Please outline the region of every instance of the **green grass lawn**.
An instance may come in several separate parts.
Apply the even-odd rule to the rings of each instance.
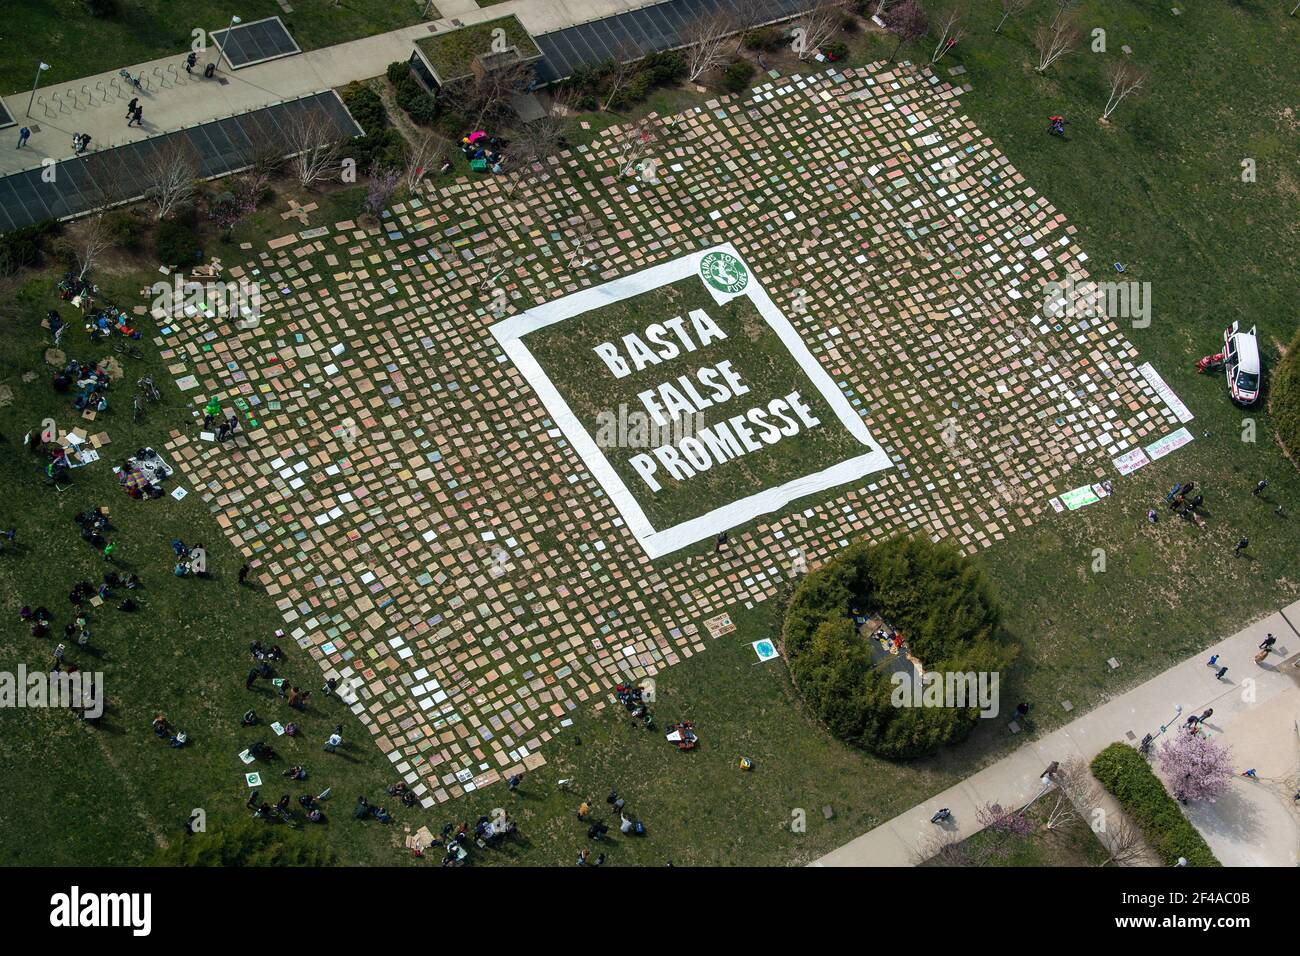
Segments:
[[[690,277],[560,322],[527,335],[524,340],[576,415],[603,450],[655,528],[662,529],[769,488],[812,474],[862,452],[862,445],[851,436],[748,297],[741,296],[717,306],[699,276]],[[809,426],[784,404],[783,420],[767,414],[762,427],[746,425],[756,443],[761,430],[784,428],[775,441],[752,451],[736,444],[737,455],[726,461],[714,454],[711,467],[696,472],[688,462],[682,478],[652,457],[653,447],[676,441],[676,436],[652,441],[648,430],[618,435],[620,409],[644,418],[649,414],[638,394],[649,391],[651,404],[663,415],[663,429],[681,421],[689,437],[707,428],[732,428],[728,421],[795,394],[818,424]],[[656,357],[668,348],[646,339],[649,326],[680,318],[689,346],[670,332],[658,334],[679,354],[638,368],[622,336],[634,334]],[[705,342],[690,315],[699,309],[726,337]],[[617,378],[594,348],[612,344],[628,373]],[[637,455],[648,456],[660,489],[655,491],[629,462]],[[696,376],[702,369],[714,369],[707,385]],[[696,414],[695,394],[711,404]],[[740,385],[733,384],[727,373],[734,373]]]
[[[0,32],[0,93],[7,95],[31,88],[39,60],[50,64],[51,69],[42,75],[42,85],[55,84],[175,54],[179,57],[190,49],[194,29],[217,32],[226,28],[233,13],[239,15],[245,24],[278,15],[300,47],[306,51],[419,23],[421,8],[411,0],[295,0],[293,14],[285,14],[275,0],[240,0],[228,3],[211,0],[120,0],[121,14],[104,20],[91,15],[82,0],[26,0],[6,5],[4,25]]]
[[[1293,509],[1300,481],[1274,442],[1266,411],[1233,409],[1221,379],[1195,375],[1194,360],[1216,349],[1221,329],[1235,318],[1258,325],[1267,368],[1294,332],[1299,281],[1292,262],[1297,191],[1294,99],[1300,65],[1290,56],[1298,23],[1260,0],[1170,14],[1167,4],[1088,2],[1082,22],[1106,27],[1110,53],[1068,56],[1041,77],[1032,70],[1027,37],[1039,9],[992,35],[995,9],[974,10],[966,37],[938,67],[966,66],[961,108],[1073,224],[1100,277],[1111,261],[1125,262],[1129,278],[1152,283],[1153,322],[1126,334],[1196,413],[1193,444],[1117,483],[1117,495],[1077,512],[1047,518],[977,556],[997,588],[1022,655],[1003,699],[1031,701],[1031,733],[1068,720],[1062,700],[1083,711],[1295,597],[1300,565]],[[251,704],[268,720],[284,716],[281,702],[242,690],[249,640],[269,637],[281,620],[270,599],[233,582],[238,560],[198,497],[132,503],[118,490],[110,463],[144,443],[160,446],[170,429],[193,427],[150,345],[143,361],[126,360],[128,377],[150,372],[164,384],[164,406],[136,427],[118,397],[103,424],[114,438],[106,459],[74,473],[74,487],[61,495],[43,488],[20,435],[48,414],[74,425],[69,403],[49,389],[39,317],[54,303],[47,275],[1,306],[0,382],[13,390],[13,403],[0,409],[0,471],[7,493],[0,524],[16,523],[22,548],[0,554],[0,592],[8,623],[0,629],[0,667],[47,664],[53,642],[37,643],[15,619],[19,604],[47,604],[62,630],[71,583],[103,572],[102,562],[77,538],[71,515],[97,503],[112,506],[121,559],[145,579],[146,608],[136,616],[95,612],[93,653],[70,652],[82,667],[103,670],[111,709],[100,730],[85,729],[66,713],[0,711],[0,750],[10,771],[0,783],[0,858],[6,863],[123,863],[144,860],[160,841],[177,839],[192,807],[208,809],[210,826],[239,817],[246,791],[236,753],[256,737],[238,727],[238,715]],[[780,662],[758,665],[748,642],[776,632],[780,606],[770,601],[751,611],[732,609],[739,629],[658,677],[657,720],[695,720],[704,743],[685,755],[612,709],[575,711],[574,726],[543,751],[549,762],[512,795],[500,787],[427,812],[399,810],[394,828],[357,824],[347,814],[358,792],[377,800],[393,771],[338,702],[314,699],[300,741],[280,744],[289,761],[308,763],[312,790],[333,785],[337,801],[323,833],[347,862],[402,862],[402,827],[470,819],[504,803],[520,823],[522,842],[482,862],[570,863],[586,839],[573,811],[584,797],[601,810],[607,791],[617,788],[649,828],[645,839],[612,841],[611,863],[791,863],[813,858],[944,788],[1018,742],[1000,721],[985,721],[964,746],[906,767],[872,760],[831,740],[802,711]],[[1153,74],[1146,97],[1123,104],[1108,127],[1094,122],[1105,100],[1100,68],[1124,43]],[[1143,514],[1177,480],[1205,489],[1205,529],[1166,517],[1152,528]],[[211,554],[212,580],[173,579],[168,540],[203,541]],[[299,229],[267,211],[220,249],[227,264],[239,261],[238,245]],[[175,752],[153,737],[147,722],[160,709],[190,733],[193,745]],[[154,277],[147,267],[110,278],[111,296],[128,303]],[[336,760],[320,752],[322,738],[340,720],[351,747]],[[50,28],[24,7],[2,44]],[[891,41],[861,35],[853,42],[855,60],[887,56]],[[318,688],[318,669],[290,648],[290,679]],[[1070,117],[1068,140],[1046,136],[1047,115]],[[79,336],[73,329],[64,341],[72,355],[98,358]],[[1241,159],[1257,160],[1258,182],[1241,183]],[[1250,536],[1249,557],[1231,558],[1230,547],[1243,533]],[[665,105],[699,98],[672,90],[655,101]],[[1272,481],[1265,497],[1249,495],[1260,476]],[[1246,418],[1254,419],[1256,442],[1242,441]],[[1105,571],[1093,572],[1096,548],[1105,550]],[[3,47],[0,62],[15,71],[13,50]],[[904,52],[927,61],[931,43]],[[750,773],[736,767],[742,754],[756,761]],[[126,47],[102,43],[116,62]],[[569,792],[552,785],[572,776]]]

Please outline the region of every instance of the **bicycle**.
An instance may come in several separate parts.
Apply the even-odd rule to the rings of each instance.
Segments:
[[[142,393],[145,397],[155,401],[161,401],[161,393],[150,376],[143,376],[137,382],[137,392]]]
[[[144,358],[144,353],[129,340],[125,339],[116,339],[113,343],[113,348],[115,352],[127,355],[135,359],[139,360]]]

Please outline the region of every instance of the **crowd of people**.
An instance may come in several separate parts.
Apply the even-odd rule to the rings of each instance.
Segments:
[[[505,159],[504,150],[508,145],[508,141],[480,130],[470,133],[461,139],[461,149],[472,170],[476,172],[499,174],[503,171]]]

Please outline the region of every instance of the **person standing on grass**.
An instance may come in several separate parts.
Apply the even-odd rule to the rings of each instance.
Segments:
[[[114,558],[113,557],[115,550],[115,542],[109,541],[105,546],[102,553],[104,562],[113,563]]]
[[[1269,485],[1268,479],[1266,478],[1260,480],[1257,484],[1252,494],[1257,497],[1260,496]]]
[[[328,739],[324,747],[324,751],[332,753],[336,752],[338,747],[342,744],[342,725],[337,725],[334,731]]]
[[[251,564],[245,563],[239,568],[238,575],[238,582],[241,587],[246,585],[248,576],[251,570]]]
[[[1234,557],[1238,556],[1248,547],[1249,543],[1248,537],[1243,536],[1234,547],[1233,552]]]

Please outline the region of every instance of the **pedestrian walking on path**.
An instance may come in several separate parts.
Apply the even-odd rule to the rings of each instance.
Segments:
[[[1242,776],[1252,778],[1257,778],[1257,773],[1255,768],[1249,768],[1240,775]]]
[[[1276,642],[1276,638],[1273,634],[1268,633],[1264,641],[1260,643],[1259,648],[1266,651],[1270,651]]]
[[[138,98],[132,98],[127,106],[127,112],[124,118],[131,119],[139,103]]]
[[[197,52],[191,51],[188,55],[185,62],[185,69],[187,73],[192,75],[194,66],[196,65],[197,59]]]
[[[17,148],[20,149],[24,147],[29,139],[31,134],[29,127],[23,126],[19,132],[19,139]]]
[[[934,824],[941,824],[950,820],[952,815],[950,809],[945,807],[940,809],[934,813],[929,821]]]
[[[1222,680],[1228,670],[1228,666],[1221,666],[1216,672],[1215,676],[1216,680]]]
[[[133,125],[135,125],[142,128],[142,117],[143,109],[141,105],[136,105],[131,114],[131,117],[128,123],[128,129]]]
[[[1207,663],[1207,666],[1212,667],[1216,667],[1219,657],[1218,653],[1210,657]]]

